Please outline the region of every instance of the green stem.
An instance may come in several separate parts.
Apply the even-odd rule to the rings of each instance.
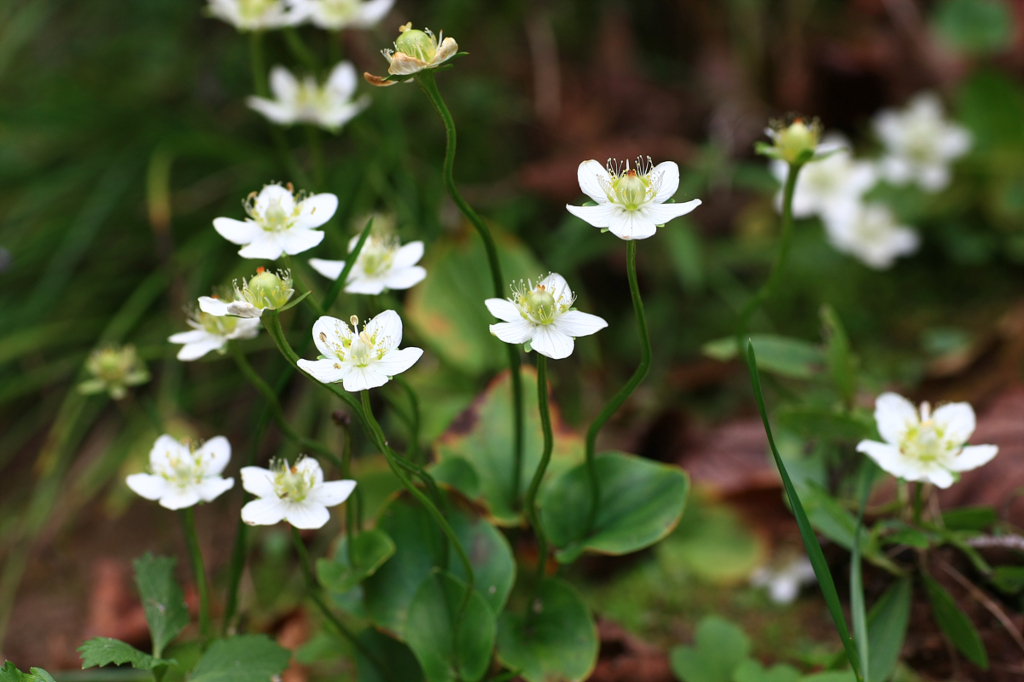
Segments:
[[[315,189],[323,189],[325,182],[325,163],[319,130],[315,125],[307,124],[306,127],[307,145],[309,150],[315,185]]]
[[[210,629],[209,596],[206,575],[200,547],[197,535],[194,517],[193,508],[189,507],[181,511],[181,519],[199,595],[200,603],[200,638],[201,646],[204,650],[209,643]]]
[[[299,556],[307,589],[307,594],[323,615],[343,637],[349,641],[376,668],[387,678],[394,680],[398,679],[383,662],[379,660],[333,612],[324,601],[320,593],[319,587],[313,573],[308,552],[297,530],[292,526],[291,531],[293,543]]]
[[[284,434],[305,449],[311,450],[320,456],[329,461],[340,469],[344,468],[343,462],[329,448],[315,440],[302,436],[289,424],[274,390],[256,373],[236,343],[229,342],[229,349],[239,369],[247,379],[266,399],[268,408]]]
[[[642,301],[639,289],[636,268],[636,240],[628,240],[627,245],[627,271],[630,289],[641,345],[641,359],[639,365],[630,379],[609,402],[589,427],[586,438],[586,461],[591,491],[591,500],[587,524],[588,534],[593,528],[600,502],[600,486],[597,474],[595,449],[598,432],[645,378],[651,366],[652,353]]]
[[[786,181],[783,189],[782,222],[782,232],[778,251],[767,281],[747,303],[741,312],[736,334],[736,346],[738,355],[743,356],[744,343],[750,320],[754,313],[769,299],[781,277],[782,270],[787,259],[793,230],[792,202],[798,175],[802,167],[803,163],[790,163]]]
[[[332,283],[324,297],[322,304],[322,308],[326,311],[331,309],[337,298],[343,289],[346,281],[356,263],[359,255],[372,230],[373,220],[371,217],[363,230],[355,246],[352,250],[346,257],[345,265],[339,277]]]
[[[505,283],[502,274],[497,250],[492,234],[487,226],[459,192],[454,179],[453,170],[457,144],[457,136],[454,121],[439,91],[432,70],[424,70],[414,78],[441,116],[446,132],[446,151],[443,166],[443,181],[450,196],[462,214],[474,227],[484,243],[489,265],[495,297],[504,298]],[[514,345],[506,344],[513,392],[513,488],[513,506],[518,507],[522,473],[523,423],[523,401],[519,349]]]
[[[262,32],[257,30],[250,33],[250,66],[252,74],[254,91],[258,97],[268,97],[269,95],[265,74],[265,65],[263,55],[263,36]]]
[[[420,420],[421,422],[419,403],[417,396],[412,388],[405,379],[398,377],[392,378],[405,392],[409,400],[411,409],[410,440],[408,454],[408,459],[413,462],[418,462],[420,457],[420,449],[419,445],[420,431]]]
[[[922,524],[924,503],[924,483],[918,481],[915,485],[915,489],[913,505],[913,519],[915,524],[919,526]]]
[[[539,519],[536,501],[538,491],[550,461],[553,447],[553,437],[548,402],[548,397],[546,373],[547,357],[537,353],[537,392],[539,411],[543,435],[543,451],[537,468],[534,474],[525,498],[525,509],[537,539],[538,551],[537,582],[538,589],[545,576],[545,572],[547,561],[547,540]]]
[[[287,46],[296,58],[308,70],[315,76],[319,76],[320,68],[319,62],[314,54],[306,44],[297,30],[293,27],[284,27],[283,32]]]

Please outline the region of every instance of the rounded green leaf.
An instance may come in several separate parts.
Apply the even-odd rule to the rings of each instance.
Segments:
[[[541,490],[541,520],[549,541],[559,550],[556,554],[559,561],[570,563],[586,550],[605,554],[620,555],[643,549],[662,539],[675,527],[682,515],[689,488],[689,476],[678,467],[663,464],[624,453],[613,452],[600,454],[595,461],[600,491],[598,510],[593,529],[587,529],[591,498],[591,491],[586,463],[581,463],[553,480]]]
[[[655,550],[658,563],[667,568],[685,567],[703,581],[715,584],[734,584],[747,581],[752,571],[765,562],[765,548],[755,533],[747,527],[731,507],[725,505],[705,503],[694,499],[688,502],[686,512],[678,526]]]
[[[441,564],[442,534],[436,523],[420,505],[408,496],[396,497],[382,512],[376,527],[387,533],[395,543],[395,555],[362,583],[365,610],[369,618],[378,626],[396,634],[404,633],[410,604],[421,584],[435,566]],[[446,496],[448,521],[467,553],[474,568],[476,589],[494,612],[501,612],[515,579],[516,568],[511,547],[500,532],[475,513],[460,506],[452,496]],[[466,578],[454,549],[449,547],[448,564],[455,575],[461,579]]]
[[[528,682],[573,682],[588,678],[596,663],[599,645],[596,626],[588,608],[580,596],[569,584],[557,579],[545,579],[529,613],[524,615],[506,612],[499,618],[497,645],[498,658],[507,668],[520,671],[520,676]]]
[[[456,680],[474,682],[482,678],[488,668],[495,641],[496,623],[494,614],[478,591],[472,590],[463,609],[463,600],[469,585],[446,571],[435,569],[422,581],[410,605],[405,630],[405,639],[418,660],[429,682],[451,682]]]
[[[377,571],[395,552],[395,545],[387,533],[380,529],[371,529],[358,534],[352,542],[350,551],[348,537],[343,537],[332,559],[319,559],[316,563],[316,571],[318,580],[325,589],[331,592],[344,593],[349,591],[364,579]]]
[[[415,656],[406,644],[373,628],[367,628],[359,633],[358,638],[363,648],[355,648],[358,677],[359,682],[423,682],[424,674]]]
[[[697,630],[693,647],[678,647],[672,650],[670,657],[671,668],[676,677],[683,682],[732,682],[733,677],[741,663],[749,656],[751,645],[749,638],[740,627],[717,616],[710,616],[702,619]]]

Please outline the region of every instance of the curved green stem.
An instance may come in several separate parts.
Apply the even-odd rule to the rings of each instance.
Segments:
[[[210,629],[209,596],[206,575],[200,547],[196,531],[193,508],[189,507],[182,510],[180,516],[196,582],[200,603],[200,636],[201,646],[204,650],[209,643]]]
[[[457,142],[457,136],[454,121],[439,91],[432,70],[424,70],[414,78],[442,118],[446,133],[446,151],[443,166],[443,181],[450,196],[462,214],[473,226],[483,241],[488,260],[495,297],[504,298],[505,282],[502,275],[497,249],[492,234],[487,226],[459,192],[454,179],[453,171]],[[519,492],[521,487],[523,434],[523,401],[519,349],[514,345],[506,344],[513,392],[513,495],[512,504],[518,508]]]
[[[286,43],[289,49],[300,63],[315,76],[319,76],[320,66],[318,61],[315,55],[306,44],[296,28],[290,26],[284,28],[282,32]]]
[[[627,272],[634,311],[641,344],[641,359],[639,365],[630,379],[606,405],[589,427],[586,438],[586,461],[591,490],[591,502],[587,526],[588,532],[593,528],[600,502],[600,485],[596,470],[596,440],[599,431],[607,421],[619,408],[643,380],[650,369],[652,354],[645,316],[636,273],[636,240],[628,240],[627,245]]]
[[[296,431],[288,422],[274,390],[255,372],[236,343],[229,342],[229,349],[239,369],[248,380],[265,398],[271,414],[285,435],[302,447],[312,451],[329,461],[340,469],[344,469],[343,461],[327,447],[315,440],[303,436]]]
[[[790,163],[788,172],[783,191],[782,219],[782,232],[778,251],[767,281],[747,303],[741,312],[736,334],[736,343],[737,353],[740,357],[744,357],[745,339],[751,317],[770,297],[780,278],[783,268],[788,256],[793,228],[792,202],[798,175],[802,167],[803,163]]]
[[[323,615],[342,636],[346,639],[382,673],[387,678],[393,680],[399,680],[383,662],[379,660],[333,612],[323,600],[319,588],[313,573],[308,552],[297,530],[292,526],[291,531],[293,543],[300,559],[308,595]]]
[[[543,452],[537,468],[534,474],[525,498],[525,509],[537,540],[538,550],[537,582],[538,588],[544,578],[547,561],[547,540],[539,519],[536,502],[536,496],[550,461],[553,447],[553,437],[548,402],[548,397],[546,373],[547,357],[537,353],[537,393],[540,417],[543,435]]]

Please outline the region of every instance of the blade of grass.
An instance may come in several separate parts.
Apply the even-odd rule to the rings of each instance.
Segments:
[[[858,485],[860,501],[851,559],[850,584],[851,615],[854,633],[854,638],[864,682],[870,682],[869,653],[869,643],[867,629],[867,619],[862,574],[862,566],[861,531],[863,527],[863,518],[873,479],[873,469],[868,461],[861,469]]]
[[[836,588],[819,543],[779,453],[772,434],[761,389],[753,343],[747,342],[747,355],[752,385],[771,451],[780,473],[781,478],[799,527],[800,533],[820,587],[849,661],[858,680],[863,682],[857,652],[847,626]]]

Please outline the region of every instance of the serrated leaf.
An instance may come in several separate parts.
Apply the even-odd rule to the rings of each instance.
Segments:
[[[189,682],[267,682],[287,668],[290,658],[290,652],[277,644],[264,635],[241,635],[214,642],[198,662],[189,677]]]
[[[153,657],[160,658],[164,648],[189,622],[189,615],[183,592],[174,579],[175,559],[167,557],[156,557],[147,552],[144,556],[134,561],[135,581],[140,593],[153,644]]]
[[[932,610],[933,615],[940,628],[964,656],[984,670],[988,670],[988,659],[986,650],[978,632],[970,620],[957,605],[951,595],[936,581],[928,575],[922,574],[922,579]]]
[[[54,682],[54,678],[46,671],[40,668],[35,667],[31,668],[29,673],[25,673],[17,669],[13,662],[7,660],[4,665],[0,668],[0,682]]]
[[[129,664],[134,668],[142,670],[152,670],[157,667],[172,664],[176,661],[155,658],[120,640],[104,637],[98,637],[85,641],[77,650],[81,656],[83,669],[93,667],[100,667],[108,665],[120,665]]]

